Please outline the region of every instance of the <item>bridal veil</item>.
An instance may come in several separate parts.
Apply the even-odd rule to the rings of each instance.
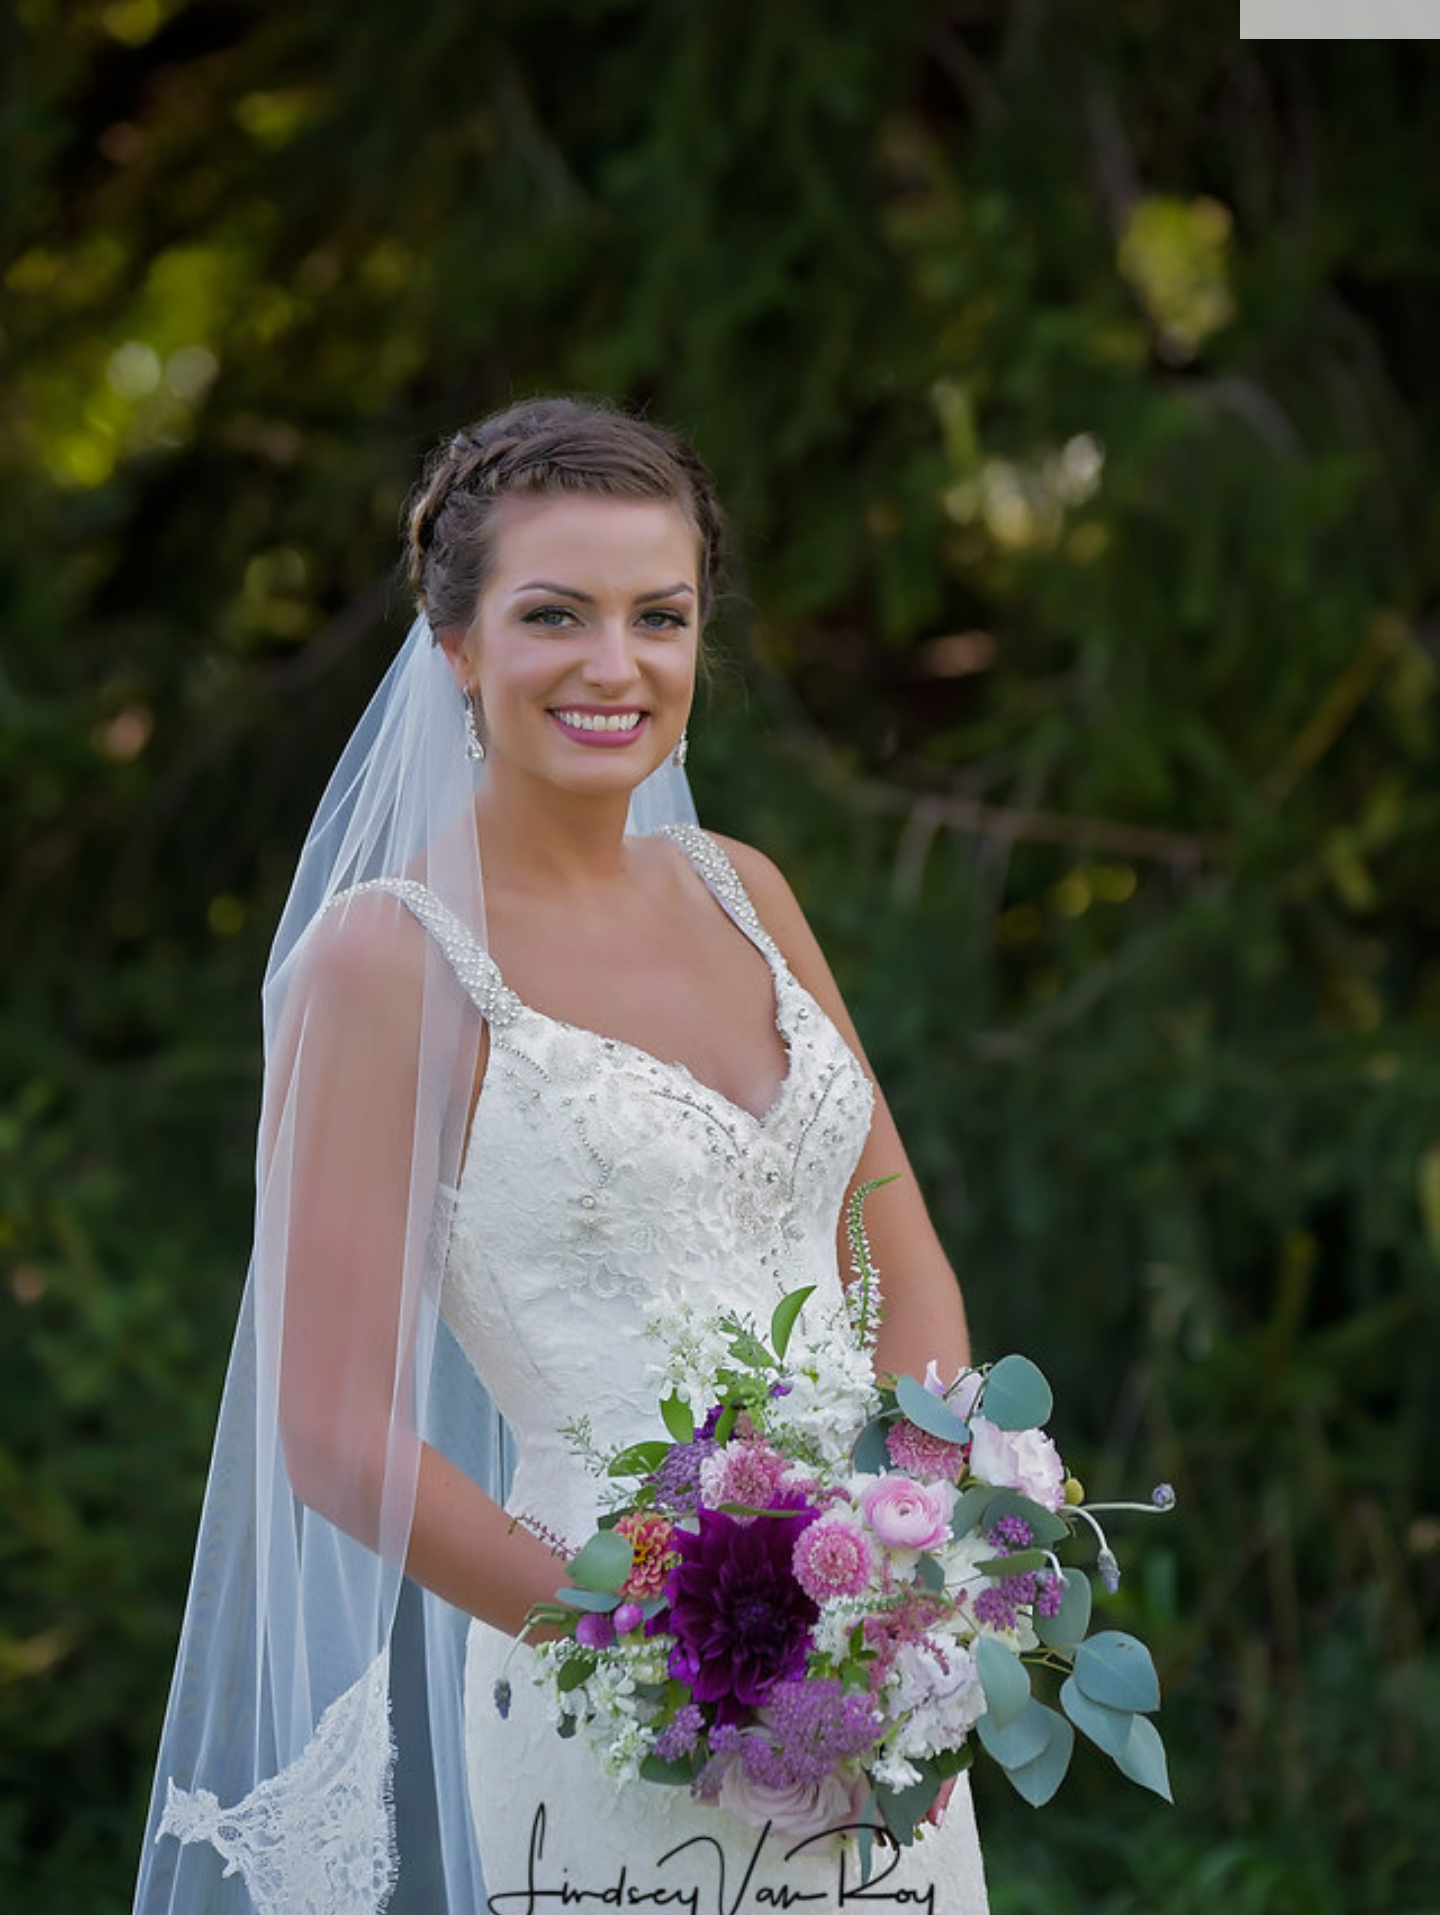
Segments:
[[[462,1704],[466,1617],[404,1577],[421,1446],[432,1442],[497,1496],[504,1478],[504,1435],[494,1411],[440,1319],[450,1208],[463,1155],[481,1034],[478,1014],[407,909],[374,879],[419,880],[484,942],[484,891],[473,808],[482,767],[469,762],[457,683],[423,616],[418,618],[336,767],[307,836],[262,986],[265,1058],[253,1251],[227,1376],[136,1891],[136,1915],[376,1915],[473,1915],[485,1896],[467,1799]],[[683,774],[667,763],[633,795],[632,830],[694,818]]]

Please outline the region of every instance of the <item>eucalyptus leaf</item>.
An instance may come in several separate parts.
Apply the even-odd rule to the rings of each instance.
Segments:
[[[1130,1739],[1132,1725],[1137,1718],[1133,1711],[1115,1709],[1093,1700],[1085,1694],[1072,1674],[1060,1687],[1060,1702],[1067,1716],[1104,1753],[1118,1759]]]
[[[1013,1489],[1001,1488],[990,1493],[990,1499],[984,1513],[984,1526],[987,1531],[1005,1517],[1017,1516],[1030,1527],[1036,1544],[1052,1545],[1068,1538],[1071,1533],[1071,1525],[1063,1517]]]
[[[951,1516],[951,1534],[958,1540],[975,1530],[984,1528],[989,1506],[1003,1493],[986,1484],[975,1484],[961,1493],[956,1502]]]
[[[1122,1773],[1141,1786],[1151,1790],[1168,1802],[1173,1801],[1163,1740],[1157,1727],[1144,1714],[1131,1717],[1130,1736],[1125,1746],[1114,1758]]]
[[[875,1792],[876,1800],[887,1827],[897,1843],[906,1847],[914,1842],[917,1827],[923,1820],[939,1792],[942,1780],[927,1761],[914,1765],[921,1770],[920,1780],[901,1791],[878,1786]]]
[[[886,1432],[894,1417],[880,1416],[867,1423],[857,1439],[852,1452],[852,1463],[855,1471],[869,1474],[882,1474],[889,1470],[890,1464],[886,1442]]]
[[[935,1557],[923,1553],[917,1560],[915,1570],[915,1581],[920,1587],[937,1594],[943,1592],[945,1585],[945,1576],[943,1566]]]
[[[861,1887],[868,1885],[873,1867],[874,1830],[871,1818],[877,1813],[877,1806],[872,1795],[867,1805],[864,1818],[857,1832],[859,1853]]]
[[[784,1358],[795,1323],[806,1301],[813,1293],[815,1286],[809,1285],[787,1294],[776,1307],[772,1315],[770,1330],[772,1347],[777,1358]]]
[[[1006,1555],[987,1558],[977,1563],[976,1567],[980,1572],[992,1577],[1001,1578],[1041,1569],[1048,1564],[1049,1558],[1043,1550],[1036,1548],[1019,1550]]]
[[[1050,1741],[1049,1720],[1052,1713],[1032,1697],[1017,1716],[1002,1728],[987,1715],[981,1716],[975,1729],[985,1750],[1007,1770],[1023,1766],[1039,1756]]]
[[[910,1375],[902,1375],[897,1378],[895,1392],[897,1405],[906,1417],[920,1428],[945,1441],[959,1446],[969,1441],[970,1434],[969,1425],[954,1414],[943,1401]]]
[[[661,1401],[659,1406],[662,1419],[671,1436],[677,1444],[685,1445],[693,1440],[695,1427],[694,1418],[689,1405],[673,1393]]]
[[[990,1369],[985,1379],[978,1408],[980,1414],[1003,1430],[1016,1431],[1040,1427],[1047,1422],[1053,1410],[1053,1393],[1044,1375],[1030,1359],[1016,1353],[1000,1358]]]
[[[1079,1644],[1075,1655],[1074,1678],[1086,1696],[1113,1709],[1150,1712],[1160,1708],[1159,1683],[1149,1651],[1137,1638],[1121,1631],[1105,1631]]]
[[[1092,1610],[1092,1593],[1089,1577],[1080,1569],[1068,1568],[1063,1572],[1066,1589],[1057,1614],[1050,1618],[1037,1615],[1034,1624],[1038,1639],[1047,1647],[1068,1650],[1082,1642],[1088,1629]]]
[[[629,1539],[614,1531],[602,1531],[591,1537],[569,1565],[569,1573],[575,1584],[587,1589],[618,1592],[633,1568],[633,1547]]]
[[[651,1754],[645,1755],[640,1764],[640,1774],[643,1779],[664,1785],[687,1786],[694,1780],[694,1767],[687,1758],[667,1762]]]
[[[619,1606],[621,1599],[618,1593],[601,1591],[593,1589],[566,1586],[557,1591],[557,1600],[571,1610],[580,1610],[592,1613],[610,1613]]]
[[[1068,1721],[1052,1711],[1045,1710],[1049,1728],[1046,1746],[1032,1761],[1007,1771],[1011,1783],[1022,1797],[1034,1807],[1041,1807],[1054,1796],[1067,1774],[1074,1747],[1074,1732]]]
[[[1029,1673],[1020,1657],[992,1636],[982,1635],[976,1641],[975,1654],[980,1680],[986,1697],[988,1717],[1001,1731],[1022,1712],[1031,1695]]]

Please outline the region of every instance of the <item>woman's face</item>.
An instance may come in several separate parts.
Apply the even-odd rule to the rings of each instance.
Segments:
[[[698,646],[698,538],[681,509],[669,502],[578,496],[503,500],[490,523],[491,567],[474,624],[452,659],[463,686],[479,692],[489,770],[519,769],[566,789],[605,791],[632,789],[673,751],[684,727],[693,697]]]

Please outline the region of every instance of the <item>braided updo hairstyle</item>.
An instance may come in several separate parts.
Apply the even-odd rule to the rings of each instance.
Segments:
[[[723,540],[723,519],[707,469],[689,445],[664,429],[595,401],[545,398],[519,402],[460,431],[430,456],[421,482],[408,504],[408,577],[417,602],[437,638],[469,629],[490,569],[490,523],[495,507],[506,498],[580,494],[672,502],[686,515],[700,543],[699,608],[702,625],[713,608]]]

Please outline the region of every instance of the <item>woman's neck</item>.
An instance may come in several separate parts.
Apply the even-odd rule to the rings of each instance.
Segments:
[[[609,888],[626,876],[625,830],[629,807],[629,793],[590,795],[560,791],[553,784],[519,780],[501,775],[487,778],[477,801],[476,812],[486,890],[580,896]]]

